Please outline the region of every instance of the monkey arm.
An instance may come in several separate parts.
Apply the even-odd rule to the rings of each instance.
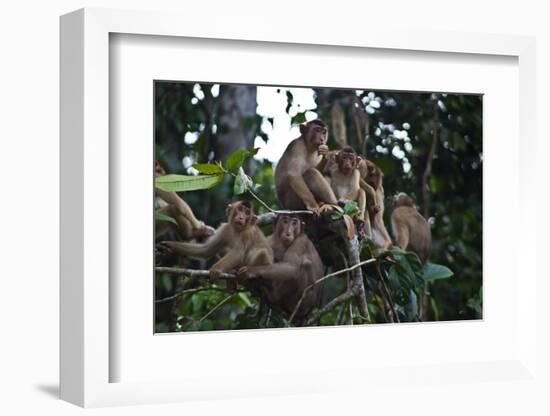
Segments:
[[[364,179],[360,178],[360,188],[364,190],[366,195],[370,200],[374,202],[374,205],[376,205],[377,199],[376,192],[373,187],[368,184]]]
[[[226,245],[229,238],[230,231],[227,227],[227,224],[223,224],[211,238],[204,243],[201,244],[197,243],[193,243],[169,241],[161,243],[166,246],[175,253],[181,256],[191,257],[208,258],[212,257],[216,254]]]
[[[397,238],[396,244],[400,249],[405,250],[406,250],[409,243],[409,232],[408,228],[404,225],[398,225],[396,228],[397,233],[396,240]]]
[[[211,270],[222,272],[227,272],[237,268],[242,265],[242,253],[238,250],[231,250],[219,260],[213,265],[212,264]]]

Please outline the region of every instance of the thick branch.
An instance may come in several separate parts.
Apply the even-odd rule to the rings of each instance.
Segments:
[[[358,308],[359,312],[363,319],[370,320],[366,299],[366,296],[361,268],[358,267],[353,269],[352,278],[352,291],[356,298]],[[360,263],[360,247],[357,235],[356,235],[350,240],[345,240],[350,267],[353,267]]]

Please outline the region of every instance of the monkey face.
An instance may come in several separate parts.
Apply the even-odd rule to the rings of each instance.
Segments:
[[[256,221],[256,218],[249,203],[240,201],[233,204],[228,205],[226,210],[228,217],[229,223],[233,225],[237,230],[242,230],[249,225],[254,225]]]
[[[281,215],[277,220],[275,231],[276,235],[285,247],[289,247],[293,242],[302,232],[302,225],[301,221],[297,218],[286,215]]]
[[[301,134],[305,137],[306,142],[312,147],[318,148],[320,146],[326,144],[327,140],[328,133],[328,129],[325,127],[313,122],[308,123],[300,125],[300,130]]]
[[[351,152],[341,151],[337,154],[337,158],[336,158],[340,172],[346,175],[350,174],[357,166],[358,160],[358,156]]]

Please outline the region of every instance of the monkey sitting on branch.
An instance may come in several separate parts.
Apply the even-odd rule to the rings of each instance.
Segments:
[[[351,147],[346,147],[338,151],[330,152],[327,163],[322,171],[327,174],[326,179],[330,184],[333,191],[339,203],[344,203],[348,201],[353,201],[357,202],[359,210],[359,217],[363,223],[365,217],[366,201],[366,193],[360,186],[360,172],[358,169],[359,164],[362,160]],[[370,237],[370,223],[365,223],[365,231]]]
[[[314,245],[304,232],[304,223],[294,216],[284,215],[278,215],[275,221],[273,234],[267,239],[274,253],[275,263],[268,265],[250,265],[237,270],[238,279],[245,279],[245,284],[250,283],[251,287],[256,288],[269,304],[282,310],[288,317],[293,313],[305,289],[323,276],[324,268],[322,261]],[[319,287],[317,284],[302,301],[295,315],[297,319],[303,318],[319,300]]]
[[[155,187],[155,208],[161,208],[157,211],[173,218],[177,224],[177,229],[182,239],[187,240],[194,238],[201,240],[214,234],[214,229],[196,218],[190,206],[175,192],[170,192],[164,191]],[[175,224],[165,221],[156,220],[155,223],[155,238],[157,239],[168,232],[171,229],[176,228]],[[166,174],[165,170],[157,160],[155,163],[155,177],[162,176]]]
[[[328,153],[328,148],[326,144],[328,132],[326,124],[320,118],[300,125],[301,136],[290,143],[283,154],[277,165],[275,172],[275,184],[279,201],[284,209],[297,210],[308,209],[316,214],[320,213],[320,203],[337,204],[337,199],[328,183],[318,169],[319,166]]]
[[[226,210],[228,222],[220,225],[212,237],[202,244],[196,243],[166,241],[161,243],[161,247],[181,256],[199,258],[211,258],[218,254],[225,253],[210,269],[210,279],[213,284],[218,281],[221,273],[229,272],[245,266],[265,266],[273,263],[273,251],[262,231],[256,224],[257,218],[254,214],[252,205],[247,201],[238,201],[227,206]],[[233,292],[236,288],[236,280],[227,280],[227,288]]]
[[[430,226],[424,217],[419,213],[413,200],[404,193],[400,193],[393,198],[394,209],[391,216],[392,232],[396,241],[397,246],[403,250],[411,251],[416,253],[423,264],[426,264],[431,253],[431,233]]]

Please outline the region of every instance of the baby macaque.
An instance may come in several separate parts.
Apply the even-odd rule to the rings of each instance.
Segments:
[[[161,244],[170,251],[184,257],[210,258],[218,254],[225,254],[210,268],[210,278],[211,282],[217,282],[221,273],[230,272],[245,266],[253,266],[268,265],[273,263],[273,251],[262,231],[256,224],[257,218],[254,214],[251,204],[247,201],[238,201],[227,206],[226,210],[228,222],[220,225],[212,237],[202,244],[196,243],[166,241]],[[230,289],[235,290],[236,282],[232,280],[227,282]]]
[[[358,167],[361,159],[351,147],[347,147],[335,152],[331,152],[329,157],[331,160],[325,167],[324,171],[328,174],[327,180],[330,184],[333,191],[339,202],[342,203],[349,201],[356,201],[360,210],[359,217],[363,220],[365,216],[366,198],[365,192],[360,186],[360,174]],[[370,234],[370,230],[366,233]]]
[[[419,213],[413,200],[403,192],[394,197],[393,201],[394,207],[391,218],[392,230],[397,245],[403,250],[412,251],[416,253],[423,264],[427,262],[431,253],[431,232],[429,224],[423,216]]]

